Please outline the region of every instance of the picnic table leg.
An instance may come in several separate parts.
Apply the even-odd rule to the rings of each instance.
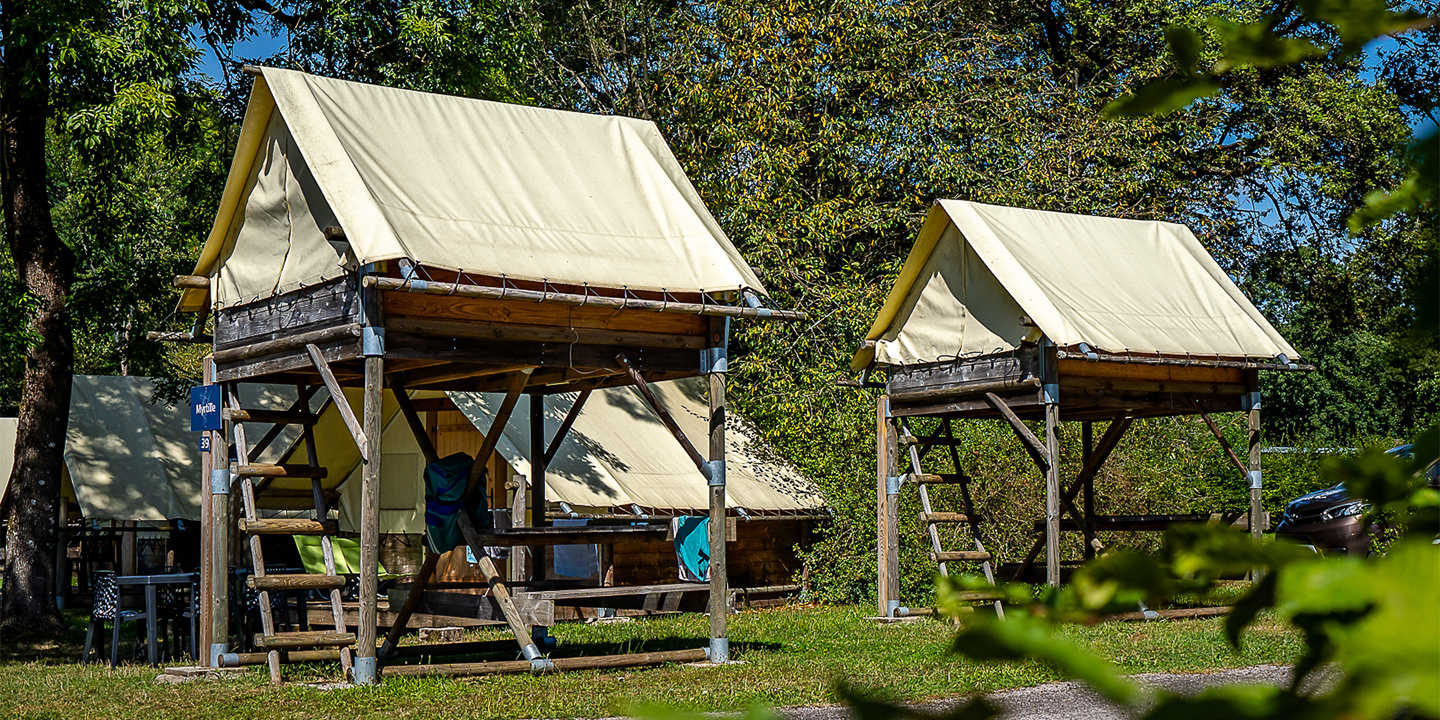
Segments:
[[[158,630],[157,587],[152,584],[145,585],[146,620],[148,641],[147,652],[148,663],[153,667],[158,665],[158,654],[157,640]]]

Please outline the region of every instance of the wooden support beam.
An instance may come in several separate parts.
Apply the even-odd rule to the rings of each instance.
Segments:
[[[989,405],[1002,415],[1012,428],[1033,460],[1042,472],[1048,472],[1050,467],[1049,452],[1046,444],[1041,442],[1034,434],[1003,400],[993,393],[985,393],[985,399]]]
[[[197,334],[193,331],[148,331],[145,336],[148,341],[205,344],[213,343],[213,336],[202,332]]]
[[[533,370],[532,368],[525,368],[517,371],[513,377],[500,406],[497,410],[490,426],[484,434],[482,443],[468,476],[466,490],[460,501],[463,507],[480,483],[490,455],[497,445],[507,423],[516,406]]]
[[[1250,469],[1245,462],[1240,459],[1223,435],[1221,431],[1211,417],[1204,411],[1199,409],[1199,403],[1194,403],[1200,416],[1212,434],[1217,440],[1231,462],[1243,475],[1248,477]]]
[[[1057,400],[1052,399],[1045,404],[1045,454],[1047,462],[1044,467],[1046,478],[1046,582],[1051,587],[1058,587],[1060,582],[1059,570],[1060,566],[1060,534],[1059,527],[1062,490],[1060,486],[1060,478],[1059,405]]]
[[[387,320],[387,327],[402,332],[431,337],[479,339],[506,342],[539,342],[683,349],[701,349],[707,344],[704,336],[678,335],[655,332],[635,332],[599,329],[516,324],[494,324],[421,318],[395,317]]]
[[[337,522],[329,520],[319,521],[300,518],[267,518],[254,520],[241,520],[239,526],[241,531],[250,534],[287,535],[333,535],[337,529]]]
[[[356,627],[355,681],[359,684],[373,684],[379,679],[376,664],[376,640],[378,612],[379,527],[383,396],[384,380],[384,356],[369,355],[364,358],[365,378],[363,409],[364,425],[360,433],[366,444],[361,446],[364,463],[361,469],[359,603]],[[329,372],[313,344],[309,350],[324,374]],[[343,412],[349,408],[342,395],[335,404]],[[374,309],[374,303],[366,303]]]
[[[530,627],[524,623],[511,595],[480,540],[478,534],[466,513],[461,511],[458,515],[458,524],[472,552],[478,560],[478,566],[489,587],[490,594],[500,607],[508,626],[527,660],[537,659],[541,656],[531,636]]]
[[[579,393],[544,454],[543,459],[546,466],[552,461],[561,444],[578,417],[592,391],[591,389],[584,389]]]
[[[708,659],[705,648],[696,649],[620,655],[607,655],[552,659],[553,671],[558,671],[650,666],[668,663],[681,663],[700,662]],[[534,672],[534,668],[528,661],[492,661],[488,662],[421,665],[393,665],[385,667],[382,675],[386,677],[409,676],[413,677],[436,676],[469,676],[499,674],[513,674]]]
[[[685,435],[671,415],[660,402],[648,385],[641,374],[622,353],[616,356],[616,360],[626,371],[650,407],[657,415],[662,423],[678,442],[691,460],[703,474],[707,461]]]
[[[436,462],[440,459],[428,433],[401,378],[392,378],[390,382],[392,393],[403,416],[425,460],[427,466]]]
[[[225,637],[215,635],[213,619],[216,578],[226,578],[229,568],[219,569],[216,565],[216,537],[224,532],[218,526],[221,521],[217,520],[216,477],[212,473],[217,468],[223,468],[228,482],[228,464],[223,433],[206,431],[201,435],[209,440],[210,450],[201,453],[201,471],[200,486],[202,490],[200,529],[201,556],[200,591],[198,626],[197,650],[201,657],[196,658],[197,663],[210,667],[217,642],[221,643],[220,653],[229,649],[223,646]],[[211,357],[202,359],[202,383],[208,385],[214,382],[214,366]],[[227,619],[220,623],[221,627],[229,624]]]
[[[328,390],[335,405],[351,434],[363,458],[369,458],[367,432],[355,415],[343,391],[329,365],[315,344],[306,344],[306,348],[314,365]],[[369,380],[367,371],[367,390]]]
[[[351,340],[360,336],[361,332],[360,325],[352,323],[278,338],[271,340],[236,347],[215,352],[214,357],[217,365],[227,365],[268,355],[341,340]]]
[[[729,661],[728,616],[730,612],[726,528],[727,522],[727,498],[725,478],[726,448],[726,417],[727,413],[725,372],[710,372],[709,377],[709,471],[707,475],[709,494],[709,547],[710,551],[709,578],[710,583],[709,612],[711,662],[724,663]]]
[[[179,288],[210,289],[210,278],[204,276],[184,275],[176,275],[173,280],[173,286]]]
[[[1094,486],[1092,477],[1082,482],[1084,522],[1082,526],[1083,530],[1084,555],[1087,560],[1094,558],[1096,552],[1090,543],[1095,537],[1093,525],[1094,511]],[[1086,420],[1082,424],[1082,467],[1088,465],[1093,451],[1093,421]]]
[[[328,474],[327,468],[292,464],[286,465],[263,463],[253,463],[237,466],[236,473],[240,477],[283,478],[326,478]]]
[[[546,445],[545,410],[544,396],[539,394],[530,394],[529,399],[530,421],[530,457],[531,461],[530,476],[533,491],[530,495],[530,512],[533,526],[543,526],[547,524],[546,470],[545,453]],[[546,569],[542,563],[537,563],[533,579],[543,579]],[[543,560],[543,552],[538,557]]]
[[[808,320],[808,315],[803,312],[741,306],[649,300],[629,297],[615,297],[517,289],[512,287],[497,287],[427,281],[423,293],[430,294],[503,300],[508,299],[578,306],[589,306],[679,314],[800,321]],[[418,291],[409,280],[375,276],[364,277],[363,286],[389,290]]]
[[[1260,541],[1265,519],[1263,505],[1261,442],[1261,397],[1258,382],[1258,371],[1247,371],[1247,387],[1248,401],[1243,404],[1248,405],[1248,428],[1247,441],[1248,445],[1249,511],[1249,528],[1252,539],[1256,542]],[[1252,579],[1258,578],[1259,569],[1252,571]]]
[[[1127,413],[1122,412],[1113,419],[1098,446],[1076,480],[1063,495],[1068,500],[1073,500],[1085,483],[1097,473],[1132,423],[1134,419]],[[1043,537],[1035,542],[1012,577],[1017,578],[1024,576],[1032,566],[1040,551],[1045,546]]]
[[[432,366],[401,373],[398,376],[403,385],[409,388],[416,388],[425,386],[452,382],[465,379],[505,375],[532,366],[521,364],[511,364],[501,365],[455,362],[445,362]]]
[[[891,478],[898,475],[898,463],[899,455],[896,440],[898,433],[894,420],[889,416],[889,398],[883,395],[877,399],[876,412],[877,434],[877,461],[876,470],[877,492],[877,560],[878,616],[888,617],[899,603],[898,523],[899,517],[898,494],[892,494]]]
[[[1041,386],[1039,378],[1026,378],[1022,379],[1006,379],[978,382],[953,384],[940,387],[891,392],[892,402],[908,403],[974,396],[990,393],[1024,390],[1033,391]]]
[[[249,422],[268,423],[280,425],[314,425],[318,420],[318,416],[304,411],[278,411],[246,408],[232,409],[228,408],[222,411],[222,418],[237,422]]]

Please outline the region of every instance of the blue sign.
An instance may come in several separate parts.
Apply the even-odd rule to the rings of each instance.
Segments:
[[[190,395],[191,414],[190,425],[191,432],[210,431],[218,431],[222,429],[220,408],[221,400],[221,385],[205,385],[191,388]]]
[[[209,452],[211,449],[211,435],[207,432],[203,432],[199,435],[198,448],[200,452]]]

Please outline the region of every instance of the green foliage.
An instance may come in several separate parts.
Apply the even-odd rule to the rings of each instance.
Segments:
[[[46,152],[53,222],[61,239],[75,256],[75,277],[68,297],[76,348],[76,373],[136,373],[167,375],[188,370],[174,367],[159,346],[140,340],[146,330],[165,328],[175,296],[170,277],[187,271],[210,223],[228,162],[229,129],[218,122],[213,110],[215,97],[189,77],[198,56],[189,32],[196,8],[185,2],[114,3],[84,2],[55,5],[40,32],[51,56],[50,122]],[[8,253],[0,263],[0,291],[7,306],[0,322],[0,408],[13,412],[18,401],[25,348],[38,339],[21,330],[29,309]]]
[[[1135,690],[1098,656],[1053,633],[1058,623],[1095,621],[1098,616],[1143,601],[1153,605],[1181,593],[1209,593],[1221,577],[1259,568],[1264,572],[1226,618],[1226,638],[1238,651],[1245,631],[1268,611],[1302,631],[1307,646],[1288,687],[1220,688],[1192,697],[1160,696],[1143,718],[1165,719],[1213,717],[1278,718],[1390,718],[1406,710],[1419,717],[1440,717],[1440,618],[1434,611],[1440,600],[1440,546],[1432,542],[1440,525],[1440,495],[1420,478],[1425,469],[1440,459],[1440,425],[1418,437],[1413,458],[1401,459],[1375,451],[1326,463],[1327,481],[1344,483],[1400,529],[1400,539],[1385,556],[1371,560],[1324,557],[1282,541],[1255,543],[1247,535],[1209,526],[1176,527],[1168,534],[1165,550],[1158,559],[1121,550],[1083,567],[1070,585],[1028,602],[1012,588],[1005,621],[979,613],[957,635],[955,650],[973,659],[1012,662],[1035,658],[1083,682],[1120,704],[1135,703]],[[942,584],[942,607],[956,606],[956,591],[979,584],[972,578]],[[1329,688],[1311,689],[1332,662],[1335,668]]]

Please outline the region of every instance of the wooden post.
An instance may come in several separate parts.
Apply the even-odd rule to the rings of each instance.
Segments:
[[[210,626],[209,667],[220,667],[220,656],[229,651],[229,574],[230,560],[228,524],[231,516],[229,494],[233,479],[230,467],[227,434],[222,426],[222,431],[211,431],[211,445],[212,467],[208,483],[210,496],[210,553],[208,557],[210,588]],[[213,362],[210,366],[213,379]]]
[[[365,379],[363,412],[364,434],[366,442],[362,475],[360,525],[360,584],[354,681],[358,684],[373,684],[378,678],[376,666],[376,638],[378,619],[377,595],[378,591],[379,500],[382,433],[383,356],[371,355],[364,358]]]
[[[138,530],[134,529],[139,524],[131,521],[122,521],[119,526],[130,529],[121,533],[119,556],[120,575],[134,575],[136,571],[136,551]]]
[[[549,524],[546,518],[547,503],[545,481],[546,462],[545,457],[546,445],[544,407],[544,394],[532,393],[529,398],[530,409],[531,458],[530,486],[528,496],[530,504],[531,518],[530,522],[532,527],[543,527]],[[543,580],[548,573],[545,549],[536,549],[532,580]]]
[[[1260,425],[1261,400],[1258,382],[1258,371],[1251,370],[1246,372],[1246,379],[1248,394],[1243,406],[1248,408],[1248,450],[1250,510],[1249,516],[1250,536],[1257,541],[1261,538],[1264,524],[1262,485],[1261,435]]]
[[[1092,542],[1094,535],[1093,519],[1094,515],[1094,496],[1093,473],[1084,479],[1083,492],[1083,507],[1084,521],[1083,528],[1084,556],[1087,560],[1095,558],[1095,551]],[[1093,451],[1093,421],[1086,420],[1082,424],[1082,469],[1089,465],[1090,458]]]
[[[1045,443],[1048,466],[1045,471],[1046,483],[1046,583],[1052,587],[1058,587],[1060,580],[1060,507],[1061,502],[1059,424],[1059,400],[1057,362],[1052,345],[1047,340],[1041,345],[1044,379]]]
[[[877,400],[877,554],[878,576],[877,589],[879,616],[888,617],[899,604],[898,533],[898,484],[890,480],[897,475],[898,456],[897,433],[892,420],[889,416],[889,396],[882,395]]]
[[[709,568],[710,591],[709,598],[710,647],[709,659],[713,663],[724,663],[729,661],[728,628],[729,596],[726,540],[726,437],[725,433],[726,411],[726,380],[724,372],[716,371],[709,373],[709,524],[710,563]]]
[[[530,407],[531,455],[531,489],[529,495],[531,507],[531,524],[535,527],[547,526],[546,515],[545,479],[546,461],[545,397],[542,393],[532,393],[529,399]]]
[[[511,513],[513,527],[527,527],[526,515],[527,501],[527,476],[515,474],[514,479],[516,484]],[[521,582],[530,579],[529,564],[529,547],[518,546],[511,546],[511,553],[509,563],[509,574],[512,582]]]
[[[201,452],[201,472],[200,485],[202,501],[200,505],[200,562],[202,570],[199,574],[198,616],[196,622],[198,637],[194,639],[197,652],[205,651],[204,657],[194,658],[197,664],[209,666],[210,657],[209,651],[212,641],[211,612],[211,597],[213,590],[213,579],[210,573],[202,571],[210,565],[212,557],[213,529],[213,518],[209,492],[211,473],[215,467],[214,436],[208,431],[202,431],[202,435],[207,439],[212,450]],[[214,366],[212,358],[208,356],[202,360],[202,384],[212,384],[214,377]]]
[[[360,523],[359,603],[356,632],[356,651],[352,670],[354,684],[367,685],[378,682],[377,652],[379,539],[379,501],[382,454],[385,338],[381,297],[377,290],[363,288],[360,296],[362,352],[364,366],[363,425],[358,427],[340,388],[318,348],[312,344],[306,346],[312,361],[335,400],[337,408],[356,438],[362,457]],[[361,270],[362,277],[376,271],[375,266],[369,265]]]

